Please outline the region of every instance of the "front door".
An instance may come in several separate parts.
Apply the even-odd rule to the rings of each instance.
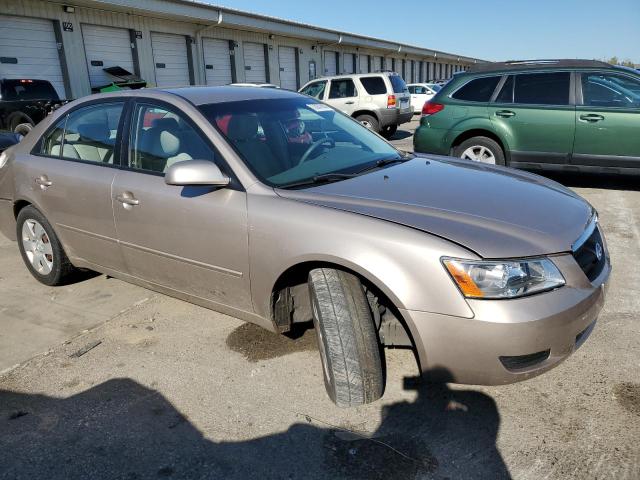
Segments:
[[[564,164],[568,163],[572,152],[575,129],[575,108],[571,93],[571,72],[547,72],[543,73],[520,74],[508,76],[494,102],[489,105],[489,116],[496,128],[507,141],[509,145],[512,164],[523,163],[535,163]]]
[[[578,87],[578,98],[582,100],[576,107],[576,131],[573,158],[573,163],[580,165],[628,168],[640,168],[640,78],[622,73],[600,72],[583,72]]]
[[[185,114],[165,104],[137,102],[132,113],[127,153],[122,155],[127,167],[116,174],[113,190],[113,205],[115,221],[122,250],[130,274],[151,283],[206,300],[252,312],[250,295],[246,193],[237,186],[228,188],[171,186],[164,183],[164,174],[171,164],[192,159],[209,160],[221,166],[219,154],[202,133]]]
[[[124,270],[124,263],[117,241],[111,202],[111,188],[118,166],[117,136],[124,106],[124,102],[103,102],[79,108],[60,118],[58,122],[43,138],[37,152],[28,156],[28,161],[18,163],[18,176],[25,176],[25,186],[29,182],[32,200],[50,222],[64,245],[67,253],[71,258],[84,260],[93,264],[120,271]]]

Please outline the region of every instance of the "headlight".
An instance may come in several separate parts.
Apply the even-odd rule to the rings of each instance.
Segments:
[[[494,299],[504,299],[520,297],[556,288],[565,284],[564,278],[553,262],[547,258],[501,261],[482,261],[447,258],[442,258],[443,264],[465,297],[471,298]]]

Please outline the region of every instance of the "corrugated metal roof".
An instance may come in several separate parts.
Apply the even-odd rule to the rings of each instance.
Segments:
[[[468,63],[484,62],[484,60],[466,56],[370,36],[317,26],[306,23],[293,21],[277,17],[245,11],[213,4],[202,0],[76,0],[75,4],[95,5],[104,8],[110,5],[114,7],[123,7],[129,10],[142,11],[177,17],[188,18],[193,22],[207,25],[216,25],[243,28],[251,27],[276,34],[294,37],[298,35],[325,43],[325,42],[383,50],[390,52],[403,53],[440,58],[444,60],[461,61]],[[278,24],[284,27],[294,28],[290,31],[273,30]],[[197,13],[193,7],[203,10]],[[325,35],[313,35],[314,32]],[[255,21],[249,23],[250,18]]]

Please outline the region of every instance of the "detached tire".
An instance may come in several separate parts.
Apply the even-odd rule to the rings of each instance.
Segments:
[[[17,217],[17,237],[20,253],[27,268],[36,279],[45,285],[54,286],[65,284],[67,280],[77,269],[72,265],[62,247],[60,242],[47,219],[34,206],[27,206],[20,211]]]
[[[323,369],[325,386],[330,399],[339,407],[351,407],[373,402],[383,396],[384,382],[379,343],[369,303],[359,279],[354,275],[338,270],[327,268],[313,269],[308,276],[314,323],[316,329]]]
[[[499,144],[494,140],[490,138],[482,136],[478,136],[467,139],[453,149],[453,156],[464,159],[481,163],[500,165],[505,166],[505,155]]]
[[[21,123],[17,125],[16,125],[12,132],[25,136],[33,129],[33,125],[29,123]]]
[[[363,114],[356,117],[357,121],[367,128],[377,133],[380,131],[379,123],[377,119],[370,115]]]

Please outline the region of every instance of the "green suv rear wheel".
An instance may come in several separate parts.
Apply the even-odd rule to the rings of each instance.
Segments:
[[[481,136],[478,136],[467,139],[453,149],[453,156],[482,163],[501,165],[505,165],[505,156],[503,150],[497,142],[490,138]]]

